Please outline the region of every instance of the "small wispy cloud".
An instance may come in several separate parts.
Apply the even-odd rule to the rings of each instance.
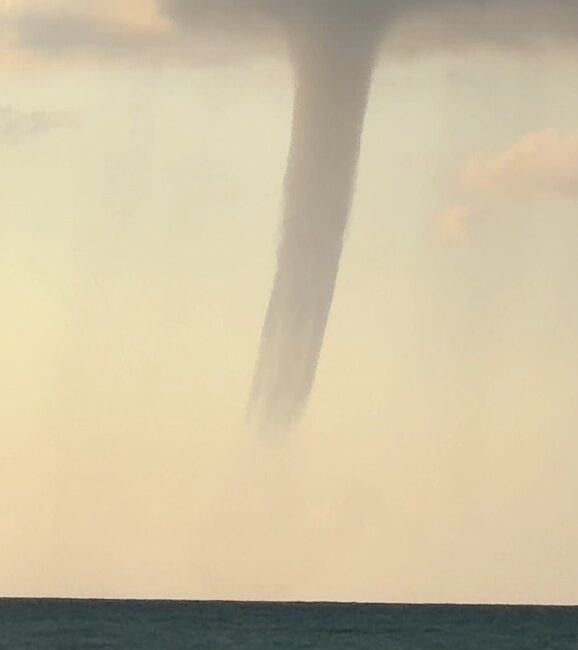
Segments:
[[[0,105],[0,141],[10,144],[16,144],[29,137],[40,134],[45,133],[54,129],[70,126],[73,123],[71,117],[63,113],[44,111],[34,111],[30,112],[22,111],[12,107]]]
[[[525,134],[505,149],[492,154],[476,155],[465,163],[459,176],[459,180],[462,192],[466,192],[466,203],[450,208],[436,217],[434,224],[437,236],[444,241],[458,243],[466,240],[474,212],[471,203],[482,195],[489,194],[510,195],[519,200],[533,200],[539,197],[578,197],[578,130],[564,132],[551,128]]]
[[[467,204],[453,207],[438,215],[434,223],[436,234],[443,240],[450,243],[460,243],[466,240],[468,234],[469,224],[473,214],[473,210]]]
[[[492,155],[474,157],[465,165],[462,175],[462,182],[465,189],[475,191],[489,191],[530,196],[541,194],[578,195],[578,131],[563,133],[554,129],[546,129],[525,135],[505,150]]]

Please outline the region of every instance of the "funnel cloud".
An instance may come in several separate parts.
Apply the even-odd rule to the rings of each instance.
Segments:
[[[333,295],[354,186],[363,122],[377,46],[377,30],[356,30],[346,23],[331,26],[317,25],[306,35],[301,35],[292,48],[296,89],[292,137],[285,183],[282,237],[278,252],[278,267],[263,330],[250,404],[251,411],[266,426],[286,427],[296,422],[304,409],[314,381]]]
[[[240,5],[246,4],[243,25],[255,30],[260,16],[266,17],[285,37],[295,76],[295,99],[292,135],[285,182],[282,234],[277,256],[278,266],[263,329],[248,410],[263,428],[287,428],[297,422],[305,407],[313,385],[333,296],[355,182],[360,143],[371,78],[381,34],[380,26],[384,2],[370,2],[354,7],[349,1],[297,3],[255,2],[230,4],[232,14],[238,13]],[[231,16],[215,3],[207,12],[227,23]],[[178,17],[182,2],[167,3]]]

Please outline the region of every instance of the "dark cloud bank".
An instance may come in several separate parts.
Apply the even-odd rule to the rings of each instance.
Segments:
[[[133,27],[85,15],[80,5],[76,13],[54,11],[15,13],[5,23],[16,31],[18,44],[21,48],[59,56],[68,52],[93,54],[105,58],[141,57],[151,60],[182,60],[194,64],[207,58],[232,59],[279,48],[290,36],[308,29],[315,20],[321,20],[328,31],[339,22],[353,27],[362,15],[372,14],[372,20],[380,24],[382,31],[381,46],[384,52],[396,55],[445,50],[491,49],[495,48],[535,50],[575,46],[578,32],[578,3],[573,0],[158,0],[159,8],[173,23],[175,29],[162,33]]]

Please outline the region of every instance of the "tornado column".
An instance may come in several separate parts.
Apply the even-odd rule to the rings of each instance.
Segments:
[[[264,429],[286,429],[296,423],[304,410],[313,385],[335,287],[344,236],[354,190],[362,130],[376,51],[377,35],[366,20],[354,25],[345,21],[334,20],[314,27],[294,39],[293,52],[296,88],[292,135],[285,185],[282,237],[278,252],[278,266],[262,334],[248,413]]]

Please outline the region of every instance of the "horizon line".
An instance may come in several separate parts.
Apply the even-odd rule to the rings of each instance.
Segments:
[[[200,598],[111,597],[69,596],[0,596],[0,603],[7,601],[13,601],[96,602],[155,603],[206,604],[287,605],[344,605],[398,607],[412,606],[417,607],[493,607],[526,608],[530,607],[541,608],[578,608],[578,602],[574,604],[564,604],[533,602],[496,602],[482,601],[478,602],[470,601],[453,602],[447,601],[418,601],[338,600],[324,600],[290,599],[283,600],[269,599]]]

